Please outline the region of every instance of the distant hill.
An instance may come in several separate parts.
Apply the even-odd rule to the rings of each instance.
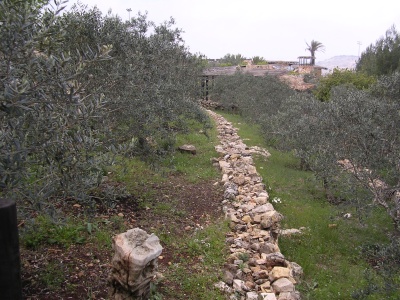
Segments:
[[[316,62],[316,65],[321,66],[328,68],[328,70],[332,70],[335,68],[346,69],[344,68],[351,69],[355,69],[356,65],[356,61],[358,60],[358,56],[350,55],[341,55],[339,56],[335,56],[326,60]]]

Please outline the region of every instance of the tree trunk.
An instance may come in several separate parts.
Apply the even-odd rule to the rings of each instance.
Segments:
[[[22,299],[22,289],[20,273],[20,263],[19,242],[17,220],[16,205],[14,201],[3,199],[0,198],[0,298],[6,300],[18,300]]]

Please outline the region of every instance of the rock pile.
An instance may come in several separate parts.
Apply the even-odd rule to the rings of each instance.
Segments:
[[[257,300],[263,299],[274,300],[300,300],[300,295],[295,289],[295,284],[299,281],[303,271],[299,265],[285,259],[278,246],[278,237],[280,233],[280,222],[283,217],[268,201],[269,196],[253,163],[252,155],[255,151],[246,146],[237,134],[237,129],[219,115],[211,111],[207,112],[215,119],[219,133],[220,145],[215,147],[217,152],[221,155],[219,159],[214,159],[214,164],[219,166],[222,172],[221,184],[225,187],[223,206],[224,214],[230,221],[231,232],[227,234],[226,241],[229,246],[230,253],[225,266],[223,281],[219,282],[216,286],[230,295],[230,299]]]
[[[150,298],[150,282],[155,277],[158,265],[158,258],[162,251],[159,239],[153,234],[149,235],[143,230],[139,228],[135,228],[114,237],[113,242],[113,248],[115,253],[111,263],[112,269],[109,279],[110,287],[110,299],[116,300],[131,299],[144,300]]]

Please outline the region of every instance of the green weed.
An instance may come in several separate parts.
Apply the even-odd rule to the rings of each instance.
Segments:
[[[78,243],[83,243],[87,237],[87,228],[82,224],[76,224],[72,222],[57,223],[48,216],[39,216],[32,220],[32,225],[22,232],[21,237],[21,243],[27,247],[36,249],[43,243],[60,245],[64,247],[67,247],[72,244]]]
[[[46,268],[40,273],[39,278],[48,289],[53,290],[59,289],[61,284],[65,281],[65,276],[64,272],[60,267],[58,263],[50,262],[46,265]]]
[[[173,290],[165,289],[162,293],[168,296],[173,296],[177,299],[225,299],[221,292],[213,288],[213,284],[217,282],[226,257],[226,252],[224,239],[226,230],[228,232],[228,224],[224,221],[218,221],[218,222],[203,229],[196,231],[193,235],[182,238],[180,241],[175,243],[174,246],[179,249],[182,256],[180,260],[172,265],[164,275],[180,286],[183,291],[183,295],[176,295]],[[186,268],[189,263],[191,268]]]

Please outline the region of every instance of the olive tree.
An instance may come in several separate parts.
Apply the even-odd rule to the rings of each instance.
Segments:
[[[65,31],[57,22],[60,7],[42,10],[32,7],[29,2],[5,0],[0,3],[1,10],[0,45],[0,100],[0,122],[1,126],[0,159],[1,186],[2,194],[31,202],[39,207],[49,198],[55,195],[66,197],[75,197],[83,200],[87,198],[88,190],[99,181],[101,174],[102,154],[93,154],[100,149],[99,129],[96,125],[104,110],[104,100],[98,93],[82,96],[80,89],[75,86],[74,82],[83,80],[87,73],[87,66],[108,59],[107,52],[101,53],[88,49],[82,52],[73,54],[63,50]]]
[[[69,33],[67,38],[70,49],[79,48],[81,40],[86,40],[92,48],[99,47],[110,49],[111,60],[99,65],[92,65],[91,74],[97,79],[85,88],[101,92],[108,100],[107,108],[110,116],[106,119],[109,132],[119,143],[134,143],[133,154],[140,154],[148,157],[152,155],[161,155],[173,150],[174,137],[177,131],[185,129],[185,120],[192,118],[198,119],[209,127],[206,116],[197,104],[198,84],[198,76],[201,71],[198,57],[190,53],[184,46],[180,30],[174,28],[174,20],[172,19],[159,25],[147,20],[147,16],[139,14],[128,22],[124,22],[117,16],[109,14],[104,16],[95,8],[88,10],[79,6],[75,6],[70,13],[64,15],[61,21]]]
[[[360,208],[369,206],[370,203],[384,207],[398,230],[400,223],[400,164],[398,154],[400,150],[400,134],[398,130],[400,123],[399,102],[388,101],[384,98],[375,96],[368,92],[346,87],[339,87],[334,90],[330,101],[322,103],[311,99],[306,100],[296,97],[289,101],[278,115],[269,122],[270,132],[281,135],[280,141],[295,150],[304,163],[322,179],[330,197],[348,199],[357,201]]]
[[[118,16],[104,16],[96,9],[87,10],[85,6],[78,6],[60,16],[61,2],[55,8],[31,5],[34,1],[30,2],[7,0],[1,2],[0,53],[0,125],[0,181],[2,194],[27,201],[39,207],[51,198],[72,198],[78,201],[89,201],[94,188],[100,183],[105,167],[117,153],[155,157],[173,151],[174,135],[178,132],[186,129],[186,120],[196,118],[208,126],[208,120],[197,104],[196,98],[199,69],[198,58],[185,48],[179,30],[173,28],[173,19],[158,26],[147,20],[144,14],[123,23]]]
[[[313,171],[322,182],[326,189],[328,200],[334,202],[345,200],[363,210],[374,204],[384,207],[398,229],[400,221],[400,200],[399,195],[400,183],[400,163],[399,159],[400,145],[399,85],[399,74],[381,78],[367,90],[360,90],[351,85],[331,87],[330,101],[322,102],[309,93],[298,93],[285,89],[278,80],[267,77],[259,78],[238,74],[237,75],[218,78],[213,97],[228,109],[233,107],[246,118],[260,125],[266,139],[281,149],[294,151],[301,161],[303,167]]]
[[[257,77],[239,72],[233,76],[221,76],[216,79],[214,88],[212,98],[217,100],[226,109],[233,109],[240,113],[252,122],[260,122],[265,118],[274,115],[279,109],[282,103],[289,97],[295,93],[284,83],[274,76],[263,76]]]

